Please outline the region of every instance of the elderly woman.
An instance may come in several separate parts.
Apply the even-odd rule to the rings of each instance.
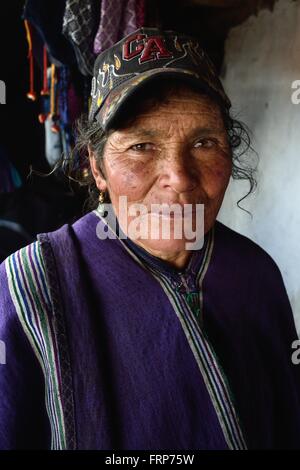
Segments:
[[[37,241],[12,255],[1,265],[0,338],[6,346],[6,364],[2,364],[0,372],[1,411],[0,448],[105,449],[210,449],[300,448],[300,369],[291,362],[292,343],[297,337],[290,305],[279,269],[267,253],[253,242],[216,221],[230,177],[240,171],[232,153],[244,137],[229,113],[230,103],[211,63],[196,40],[175,33],[143,28],[100,55],[95,64],[89,120],[80,128],[79,147],[85,148],[94,185],[99,197],[97,207],[72,225],[66,225],[52,233],[40,234]],[[190,228],[189,233],[176,233],[178,221]]]

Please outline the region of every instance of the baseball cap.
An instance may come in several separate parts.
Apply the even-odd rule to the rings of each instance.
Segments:
[[[127,36],[99,55],[95,60],[91,91],[91,104],[89,114],[89,121],[98,120],[104,130],[110,129],[117,115],[121,112],[131,96],[146,83],[161,76],[179,78],[185,82],[192,83],[222,102],[227,108],[231,108],[231,103],[225,92],[214,66],[197,39],[174,31],[162,31],[156,28],[149,28],[143,27]]]

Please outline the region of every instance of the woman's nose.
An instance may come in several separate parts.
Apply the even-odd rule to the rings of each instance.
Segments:
[[[172,153],[164,158],[162,172],[161,170],[160,182],[165,188],[168,187],[179,193],[191,191],[196,188],[197,182],[197,175],[194,168],[192,166],[191,161],[189,161],[189,156],[185,152],[179,151],[173,151]]]

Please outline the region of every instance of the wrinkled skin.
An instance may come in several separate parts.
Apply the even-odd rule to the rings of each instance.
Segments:
[[[222,202],[230,177],[232,168],[231,153],[225,128],[219,107],[209,98],[187,89],[170,96],[165,102],[140,115],[127,127],[114,131],[109,137],[104,150],[104,178],[98,168],[94,155],[90,152],[91,167],[98,189],[108,191],[113,206],[119,220],[119,196],[127,196],[128,206],[137,203],[145,204],[150,212],[150,204],[157,203],[204,204],[204,229],[205,233],[213,226]],[[186,265],[192,252],[186,249],[186,239],[176,240],[171,235],[170,240],[136,239],[135,242],[154,255],[181,269]],[[158,216],[149,212],[146,217],[150,218]],[[128,224],[133,219],[128,215]],[[171,220],[171,234],[173,225]]]

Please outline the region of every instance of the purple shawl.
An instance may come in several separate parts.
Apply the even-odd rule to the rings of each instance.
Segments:
[[[92,211],[71,226],[67,224],[55,232],[38,235],[47,279],[47,289],[51,302],[51,311],[47,315],[49,337],[44,341],[50,352],[44,356],[44,379],[37,361],[30,344],[41,334],[46,336],[44,325],[37,333],[23,334],[32,319],[28,317],[21,327],[8,282],[9,274],[3,263],[0,267],[1,294],[0,307],[0,339],[6,342],[10,362],[0,366],[1,417],[0,448],[155,449],[267,449],[300,447],[300,368],[291,363],[291,344],[297,338],[292,313],[280,272],[268,254],[252,241],[217,222],[205,246],[195,255],[198,262],[199,300],[201,307],[201,322],[195,319],[174,280],[149,269],[118,239],[99,240],[95,233],[99,217]],[[58,391],[48,402],[46,416],[44,392],[48,395],[56,386]],[[50,353],[53,358],[51,377],[46,372]]]

